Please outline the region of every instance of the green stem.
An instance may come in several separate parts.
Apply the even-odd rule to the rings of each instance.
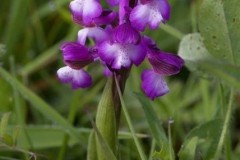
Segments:
[[[183,38],[184,34],[185,33],[183,33],[177,29],[167,24],[162,24],[161,23],[160,28],[169,34],[176,38],[180,40]]]
[[[156,143],[155,139],[152,139],[151,148],[148,160],[152,160],[153,155],[155,150],[156,144]]]
[[[170,158],[170,160],[174,160],[175,155],[174,154],[172,146],[171,148],[172,144],[172,140],[171,129],[171,125],[173,122],[173,121],[171,118],[168,123],[168,143],[170,148],[169,149],[170,154],[169,152]]]
[[[225,141],[228,129],[229,129],[231,117],[233,108],[234,94],[234,90],[232,89],[231,88],[230,93],[229,100],[227,108],[227,110],[224,122],[223,129],[221,133],[220,139],[218,144],[217,149],[215,156],[216,159],[220,159],[218,158],[220,157],[224,142]]]
[[[125,117],[129,127],[131,134],[132,132],[133,139],[137,148],[138,151],[141,158],[141,160],[145,160],[147,159],[141,146],[139,141],[136,136],[136,132],[135,131],[132,123],[128,112],[125,105],[121,91],[117,80],[117,79],[115,74],[115,79],[116,85],[120,100],[123,110]]]

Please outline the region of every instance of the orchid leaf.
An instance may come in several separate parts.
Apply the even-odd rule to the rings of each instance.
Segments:
[[[116,156],[115,156],[113,151],[110,147],[108,143],[107,143],[102,135],[98,129],[96,125],[97,124],[92,123],[94,131],[95,131],[96,139],[98,140],[99,144],[101,147],[100,149],[97,145],[98,148],[96,148],[101,150],[97,150],[98,154],[98,160],[117,160]],[[104,157],[99,157],[99,152],[99,151],[103,153],[100,154],[101,156],[103,155]]]
[[[116,124],[116,119],[114,106],[113,97],[112,86],[114,82],[112,78],[109,78],[106,84],[100,101],[98,107],[96,118],[96,125],[99,132],[100,133],[104,140],[109,146],[114,154],[116,154],[117,149],[116,146],[117,139]],[[96,144],[97,144],[97,149],[98,159],[100,160],[105,159],[105,151],[102,150],[101,138]],[[99,138],[100,138],[97,132],[96,136]]]

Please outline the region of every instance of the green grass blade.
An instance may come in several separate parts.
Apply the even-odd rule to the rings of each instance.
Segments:
[[[161,147],[161,150],[158,156],[163,159],[171,159],[171,154],[174,158],[174,153],[172,152],[171,145],[169,145],[169,142],[165,132],[163,128],[160,124],[160,122],[157,116],[155,111],[154,111],[152,106],[146,97],[141,94],[137,93],[139,94],[136,94],[138,99],[142,105],[147,121],[154,139],[155,139],[156,143]]]
[[[34,108],[40,112],[47,118],[58,124],[68,133],[73,137],[79,140],[80,140],[80,136],[72,126],[58,113],[50,106],[44,101],[34,93],[27,88],[17,80],[8,73],[7,71],[0,67],[0,73],[1,77],[5,79],[7,82],[11,84],[13,88],[16,88],[22,96],[32,104]],[[83,139],[81,138],[82,140],[78,142],[84,142]]]
[[[32,61],[25,65],[19,72],[23,77],[25,77],[37,70],[42,68],[42,66],[44,66],[50,62],[56,59],[59,52],[59,48],[62,41],[61,41],[57,43],[50,48],[48,49],[39,56]],[[74,39],[76,33],[78,28],[77,27],[73,27],[70,31],[68,35],[63,39],[67,40],[71,40]]]

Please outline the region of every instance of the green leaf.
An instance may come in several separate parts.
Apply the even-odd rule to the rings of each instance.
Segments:
[[[160,152],[155,152],[154,158],[161,158],[165,160],[172,159],[174,158],[174,153],[172,148],[173,147],[169,145],[169,142],[164,130],[157,116],[155,111],[154,111],[152,106],[146,97],[141,94],[137,93],[139,94],[136,94],[138,99],[141,103],[147,120],[149,126],[154,139],[155,139],[156,142],[161,148]]]
[[[192,71],[199,71],[199,62],[206,60],[212,59],[212,58],[205,46],[202,39],[201,35],[198,33],[193,33],[187,35],[181,40],[179,49],[178,53],[180,57],[184,59],[186,66]]]
[[[110,77],[107,82],[104,89],[101,99],[99,103],[96,118],[96,125],[100,133],[106,142],[112,150],[113,153],[116,154],[117,146],[116,148],[117,140],[116,120],[114,105],[113,98],[112,86],[114,82],[112,78],[113,77]],[[98,159],[101,160],[105,159],[105,152],[101,150],[102,146],[100,141],[97,141],[97,145]]]
[[[201,146],[197,147],[202,151],[200,151],[204,157],[203,159],[205,160],[209,160],[212,158],[213,158],[215,151],[216,153],[218,142],[220,139],[223,122],[221,119],[215,119],[202,124],[193,129],[188,135],[185,141],[184,142],[183,146],[179,152],[179,156],[186,156],[182,153],[185,153],[187,149],[186,147],[190,146],[189,145],[189,143],[193,143],[192,145],[195,143],[193,142],[189,142],[193,140],[192,139],[197,137],[199,140],[199,141],[203,142]]]
[[[98,159],[97,156],[96,140],[95,132],[93,131],[91,131],[88,141],[87,157],[87,160],[96,160]]]
[[[25,128],[29,135],[29,138],[32,144],[35,149],[44,149],[48,148],[59,147],[62,145],[62,141],[66,133],[64,129],[60,127],[56,126],[44,125],[35,125],[33,126],[28,126]],[[15,133],[17,135],[13,136],[14,141],[18,140],[17,141],[17,146],[20,148],[29,148],[30,146],[28,142],[24,139],[23,138],[24,136],[23,129],[18,126],[8,126],[7,130],[11,133]],[[87,128],[76,128],[77,133],[82,135],[84,137],[88,137],[93,129]],[[120,139],[132,139],[131,133],[127,132],[120,131],[118,135],[119,140]],[[70,137],[68,144],[70,147],[79,143],[79,140],[72,137]],[[142,134],[138,134],[138,133],[135,135],[139,138],[148,138],[149,136]],[[87,143],[87,138],[84,138],[84,143]]]
[[[240,64],[240,32],[239,28],[240,22],[240,0],[204,0],[199,10],[199,27],[202,37],[203,35],[204,42],[207,48],[211,54],[220,59],[224,59],[231,63]]]
[[[218,79],[222,80],[229,86],[231,86],[237,89],[240,89],[240,67],[235,65],[219,61],[207,61],[205,62],[201,62],[201,69],[210,74]]]
[[[189,34],[184,37],[181,42],[180,45],[178,53],[185,61],[186,65],[191,71],[203,74],[207,74],[212,77],[214,76],[216,79],[220,79],[224,81],[228,84],[239,89],[240,89],[240,67],[237,66],[223,61],[218,60],[214,60],[212,56],[210,55],[203,42],[201,35],[198,33],[192,33],[194,34]]]
[[[179,153],[179,159],[182,160],[194,160],[195,158],[196,146],[197,148],[198,140],[200,138],[196,137],[191,138],[185,145],[187,146],[183,146],[184,148],[185,149],[181,149]]]
[[[34,93],[27,88],[17,80],[13,77],[6,71],[2,68],[0,66],[0,76],[4,78],[7,82],[11,84],[13,88],[17,89],[20,94],[33,105],[34,108],[40,112],[46,117],[58,124],[68,133],[73,137],[79,140],[83,145],[83,138],[79,137],[82,136],[78,134],[75,128],[72,127],[66,120],[50,106],[44,101]]]
[[[95,132],[96,138],[98,140],[99,144],[101,147],[100,149],[97,145],[98,149],[97,147],[98,151],[97,149],[98,155],[98,160],[117,160],[117,159],[112,150],[108,144],[105,140],[104,138],[98,129],[95,123],[92,122],[92,125]],[[99,151],[103,153],[100,154],[102,156],[103,154],[104,158],[103,157],[99,157],[99,152]]]

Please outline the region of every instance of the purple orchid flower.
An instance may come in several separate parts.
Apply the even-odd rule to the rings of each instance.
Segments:
[[[154,52],[150,52],[147,56],[148,61],[149,61],[153,68],[154,69],[144,71],[141,78],[142,80],[142,88],[146,95],[152,99],[153,100],[157,97],[161,96],[169,92],[169,90],[167,84],[164,79],[165,76],[173,75],[179,73],[184,63],[184,62],[179,56],[163,52],[159,50],[159,51]]]
[[[107,3],[111,6],[119,5],[119,9],[118,13],[109,9],[103,9],[99,0],[75,0],[70,3],[70,7],[74,21],[79,24],[85,26],[85,27],[78,32],[78,42],[66,42],[61,46],[61,50],[63,53],[64,62],[67,66],[59,69],[57,73],[59,78],[62,83],[70,83],[73,89],[89,87],[92,83],[92,77],[82,68],[87,65],[96,61],[100,61],[104,67],[104,76],[111,76],[114,74],[119,74],[124,70],[130,70],[132,65],[140,65],[144,60],[146,58],[152,66],[152,69],[144,70],[141,76],[142,83],[141,85],[144,92],[149,98],[153,100],[157,97],[164,95],[170,91],[164,78],[164,77],[179,73],[184,63],[184,62],[179,56],[164,52],[159,49],[156,44],[151,38],[141,35],[140,31],[144,31],[144,30],[148,24],[151,29],[156,29],[161,22],[164,22],[170,18],[170,7],[167,0],[107,0]],[[92,39],[94,43],[90,46],[86,43],[88,39]]]
[[[151,99],[153,100],[157,97],[162,96],[169,92],[169,89],[167,85],[166,81],[165,81],[163,76],[157,73],[153,70],[149,69],[144,71],[143,72],[141,76],[142,84],[142,88],[147,96]]]
[[[71,68],[67,66],[60,68],[57,72],[58,77],[62,83],[71,83],[72,87],[72,89],[85,88],[89,87],[92,83],[92,79],[91,77],[86,71],[82,70],[76,70]]]
[[[140,31],[144,31],[144,30],[148,24],[151,29],[157,29],[160,23],[163,22],[164,22],[170,18],[170,6],[167,0],[141,0],[141,3],[134,7],[130,15],[130,19],[132,26],[139,30]]]
[[[92,62],[93,62],[93,57],[89,52],[88,48],[78,43],[74,42],[66,42],[61,45],[61,51],[63,52],[63,56],[65,64],[69,66],[73,69],[80,69],[84,67]]]

